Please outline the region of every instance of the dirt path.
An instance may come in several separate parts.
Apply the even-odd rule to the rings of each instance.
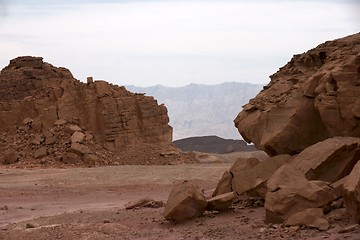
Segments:
[[[225,170],[229,169],[231,163],[176,165],[158,166],[117,166],[93,168],[53,169],[40,169],[24,170],[0,168],[0,239],[8,240],[17,239],[35,240],[50,239],[179,239],[195,239],[199,240],[212,239],[312,239],[359,239],[359,230],[348,233],[339,234],[338,230],[350,225],[346,219],[332,221],[332,228],[325,232],[308,229],[288,228],[281,225],[268,225],[263,222],[265,212],[262,207],[254,208],[248,200],[240,201],[233,209],[223,213],[207,212],[203,217],[180,224],[174,224],[163,219],[162,214],[164,208],[148,208],[136,210],[125,210],[124,207],[127,202],[146,197],[166,201],[174,183],[183,180],[194,180],[205,190],[205,194],[210,195]]]

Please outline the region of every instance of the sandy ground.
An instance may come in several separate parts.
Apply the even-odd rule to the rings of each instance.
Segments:
[[[251,199],[242,199],[231,209],[225,212],[206,212],[204,216],[181,224],[176,224],[163,219],[162,214],[164,207],[129,210],[124,209],[126,203],[146,197],[166,202],[174,183],[184,180],[195,180],[204,191],[206,195],[210,195],[224,171],[230,169],[231,163],[207,163],[203,164],[142,166],[112,166],[93,168],[52,169],[40,169],[24,170],[4,168],[0,168],[0,239],[27,239],[31,240],[54,239],[196,239],[329,239],[360,239],[360,230],[356,229],[345,233],[338,233],[351,224],[344,214],[344,209],[340,209],[329,217],[331,225],[329,230],[323,232],[313,229],[267,224],[263,221],[265,212],[263,207],[254,205]]]

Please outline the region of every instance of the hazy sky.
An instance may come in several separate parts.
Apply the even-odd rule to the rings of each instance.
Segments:
[[[230,81],[257,83],[267,83],[270,75],[289,61],[292,55],[304,52],[325,41],[349,35],[360,31],[360,12],[359,1],[333,0],[327,1],[311,0],[159,0],[86,1],[82,0],[64,1],[28,0],[0,0],[0,68],[6,66],[11,59],[21,55],[41,56],[47,61],[56,66],[63,66],[69,69],[77,79],[85,81],[86,76],[92,76],[96,79],[104,79],[115,84],[146,86],[161,84],[171,86],[180,86],[191,83],[215,84]]]

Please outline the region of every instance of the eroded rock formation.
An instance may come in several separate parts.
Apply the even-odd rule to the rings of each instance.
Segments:
[[[257,148],[264,150],[270,155],[287,154],[297,154],[307,147],[327,138],[335,136],[347,136],[360,137],[360,80],[360,33],[340,39],[326,42],[307,52],[293,57],[291,61],[270,77],[271,81],[256,97],[246,104],[234,121],[240,133],[247,142],[253,142]]]
[[[131,93],[124,88],[101,81],[91,81],[86,84],[75,79],[68,69],[55,67],[45,62],[39,57],[19,57],[10,61],[9,65],[2,70],[0,76],[0,133],[2,140],[0,147],[4,149],[11,147],[17,148],[22,144],[32,145],[32,150],[37,151],[35,158],[41,158],[54,151],[59,151],[58,147],[53,147],[65,133],[69,135],[63,144],[65,144],[67,154],[83,155],[92,152],[87,149],[86,143],[91,141],[101,147],[113,152],[119,152],[124,150],[138,147],[139,145],[148,144],[158,148],[171,146],[172,137],[172,129],[168,124],[169,120],[166,107],[158,104],[156,100],[152,97]],[[6,141],[14,134],[23,135],[18,144],[10,142]]]
[[[252,166],[248,165],[236,173],[227,170],[219,183],[214,195],[219,193],[233,191],[240,195],[246,194],[251,195],[255,193],[265,200],[266,222],[315,227],[321,230],[327,230],[330,226],[328,220],[331,212],[344,206],[354,222],[360,223],[359,211],[360,207],[359,189],[360,135],[360,101],[358,97],[360,93],[360,33],[344,38],[322,44],[306,53],[294,56],[292,60],[271,77],[271,82],[253,99],[244,107],[235,120],[235,124],[246,141],[252,142],[259,148],[274,156]],[[242,165],[247,165],[243,160]]]

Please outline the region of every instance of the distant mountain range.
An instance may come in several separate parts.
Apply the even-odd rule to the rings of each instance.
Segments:
[[[170,124],[173,128],[173,138],[174,140],[197,136],[215,135],[227,139],[242,139],[234,125],[233,120],[242,109],[242,106],[248,102],[252,98],[262,89],[263,85],[255,84],[232,82],[216,85],[189,84],[183,87],[168,87],[159,85],[148,87],[124,86],[130,91],[140,93],[145,93],[149,96],[153,96],[157,99],[159,104],[164,103],[168,109],[168,113],[170,118]]]

